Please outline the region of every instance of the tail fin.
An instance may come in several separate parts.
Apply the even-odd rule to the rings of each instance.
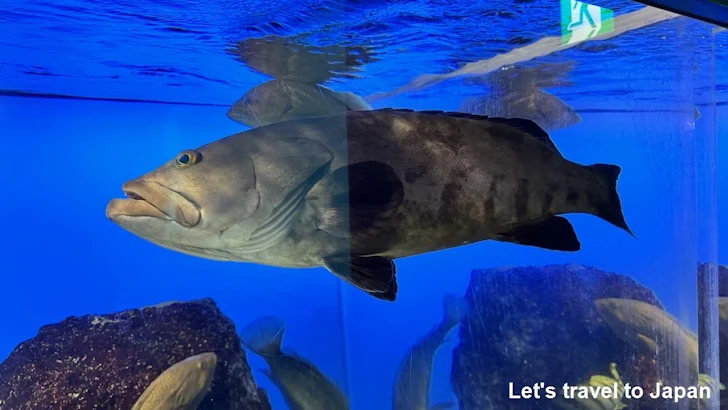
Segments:
[[[602,178],[608,188],[607,196],[604,202],[597,204],[597,216],[614,225],[624,230],[632,236],[636,237],[627,224],[624,217],[620,198],[616,188],[618,179],[622,169],[617,165],[605,164],[595,164],[588,167]]]
[[[447,294],[443,300],[443,310],[444,312],[443,325],[451,328],[459,324],[467,315],[469,308],[466,300],[459,296],[452,294]]]
[[[282,340],[285,329],[285,324],[282,318],[275,316],[263,316],[248,324],[240,333],[242,344],[247,348],[259,355],[264,356],[280,355]]]

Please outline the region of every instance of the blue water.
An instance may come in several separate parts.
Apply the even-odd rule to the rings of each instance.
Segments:
[[[34,336],[42,325],[58,322],[71,315],[114,312],[167,301],[212,297],[239,328],[260,316],[275,313],[288,322],[284,345],[309,359],[348,391],[353,409],[389,409],[395,366],[412,343],[442,319],[441,300],[446,293],[465,293],[472,269],[506,265],[578,263],[628,275],[654,290],[669,311],[695,329],[696,305],[694,270],[698,259],[728,263],[728,242],[714,239],[728,229],[728,219],[713,217],[725,209],[728,188],[726,167],[714,166],[728,156],[728,147],[714,140],[728,134],[728,32],[711,38],[709,25],[683,18],[657,24],[604,42],[586,45],[524,63],[574,62],[575,70],[567,75],[572,85],[547,89],[579,111],[583,122],[550,133],[560,151],[573,162],[619,164],[623,170],[618,186],[627,220],[638,240],[592,216],[570,215],[583,247],[578,253],[561,253],[496,242],[481,243],[398,260],[399,295],[395,304],[376,300],[342,282],[323,269],[291,270],[248,264],[212,262],[162,249],[126,232],[104,217],[106,202],[121,195],[122,183],[157,167],[181,151],[245,129],[225,116],[228,107],[249,89],[270,79],[241,63],[227,50],[243,39],[281,35],[313,47],[361,46],[371,54],[358,70],[324,83],[329,87],[362,95],[391,91],[422,74],[450,72],[467,62],[483,60],[561,31],[557,1],[486,1],[453,3],[446,1],[255,2],[94,1],[4,1],[0,10],[0,89],[98,98],[102,100],[0,97],[0,130],[4,154],[0,165],[3,199],[0,203],[4,234],[0,313],[0,360],[19,343]],[[374,107],[455,110],[465,97],[482,93],[458,79],[372,103]],[[437,355],[432,392],[433,403],[453,399],[449,370],[456,333]],[[268,391],[274,409],[287,409],[278,390],[258,371],[255,380]],[[635,2],[594,2],[620,14],[640,8]],[[248,359],[254,369],[266,368],[261,358],[249,352]],[[694,122],[693,105],[699,106],[702,116]],[[122,102],[118,99],[151,100],[155,103]]]

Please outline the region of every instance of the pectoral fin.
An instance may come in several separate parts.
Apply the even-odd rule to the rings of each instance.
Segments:
[[[396,267],[393,260],[381,257],[366,257],[343,255],[335,255],[324,258],[325,267],[337,276],[362,290],[379,299],[390,301],[395,301],[397,290],[396,273]]]

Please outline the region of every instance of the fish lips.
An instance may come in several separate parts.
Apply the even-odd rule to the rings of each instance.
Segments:
[[[106,214],[109,219],[115,222],[121,217],[140,217],[144,216],[175,221],[179,225],[190,228],[195,226],[200,222],[201,212],[194,203],[178,193],[157,183],[134,180],[125,183],[121,188],[128,198],[111,200],[106,209]]]

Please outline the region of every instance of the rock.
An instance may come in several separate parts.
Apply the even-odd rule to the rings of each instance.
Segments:
[[[601,298],[631,298],[663,307],[653,292],[626,276],[577,265],[552,265],[541,267],[507,267],[473,271],[466,297],[470,305],[470,314],[460,327],[460,345],[453,351],[452,387],[459,399],[461,410],[528,410],[545,410],[557,408],[551,400],[509,400],[509,381],[514,383],[515,391],[520,392],[521,387],[544,382],[559,389],[566,381],[572,385],[586,381],[592,374],[607,374],[610,362],[616,362],[618,371],[625,383],[639,381],[642,386],[654,385],[650,378],[656,371],[654,361],[640,356],[609,329],[599,316],[592,301]],[[629,404],[631,409],[646,408],[633,401]]]
[[[35,337],[20,344],[0,366],[0,410],[76,409],[123,410],[130,409],[152,381],[164,371],[183,359],[206,352],[216,352],[218,362],[211,390],[200,405],[198,410],[271,410],[267,395],[254,381],[233,322],[223,314],[211,298],[199,301],[169,303],[111,314],[70,317],[57,324],[43,326]]]

